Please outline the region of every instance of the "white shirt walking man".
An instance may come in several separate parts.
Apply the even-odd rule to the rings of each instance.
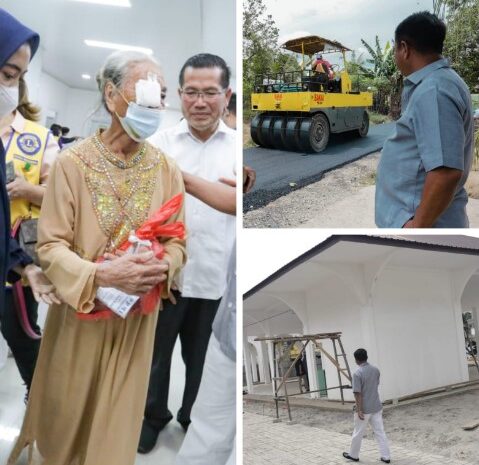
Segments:
[[[379,446],[380,451],[381,461],[385,463],[390,463],[390,454],[387,436],[385,434],[382,415],[382,405],[379,396],[378,388],[380,379],[380,370],[367,362],[368,357],[366,349],[359,349],[354,352],[355,362],[359,367],[353,376],[353,388],[356,404],[354,416],[354,430],[351,443],[350,452],[344,452],[342,456],[351,461],[358,462],[363,437],[369,423],[370,423]]]

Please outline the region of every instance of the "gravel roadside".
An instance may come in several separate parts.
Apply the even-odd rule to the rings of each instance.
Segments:
[[[379,151],[336,170],[329,172],[319,181],[279,198],[262,208],[246,212],[243,217],[243,228],[286,228],[297,227],[320,215],[327,207],[356,193],[366,186],[373,185],[375,181],[375,175],[379,159]]]

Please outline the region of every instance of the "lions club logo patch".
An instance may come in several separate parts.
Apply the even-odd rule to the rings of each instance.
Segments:
[[[41,141],[39,137],[35,134],[29,133],[23,133],[18,137],[17,141],[17,145],[20,150],[25,154],[31,156],[35,155],[40,150],[41,146]]]

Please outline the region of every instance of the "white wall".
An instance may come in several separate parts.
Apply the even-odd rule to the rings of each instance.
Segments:
[[[387,267],[383,270],[375,284],[370,303],[364,305],[359,302],[339,278],[333,276],[323,281],[307,295],[308,308],[309,332],[342,331],[342,339],[352,372],[356,369],[352,352],[361,346],[368,350],[370,363],[378,366],[381,371],[380,395],[384,401],[451,384],[468,381],[464,342],[458,339],[458,325],[462,325],[460,313],[455,306],[450,273],[445,270],[435,270]],[[337,375],[334,367],[328,360],[325,365],[328,386],[337,385]],[[331,399],[340,399],[339,391],[334,390],[327,393]],[[346,399],[353,400],[352,391],[347,391]],[[333,346],[329,343],[324,346],[331,350]]]
[[[92,115],[97,109],[101,108],[99,94],[98,92],[92,91],[69,88],[67,93],[66,110],[66,116],[64,120],[58,121],[62,126],[66,126],[70,128],[70,132],[69,135],[86,137],[91,135],[91,119]],[[103,120],[107,123],[110,119],[106,112],[99,111],[96,115],[101,115]]]
[[[465,287],[461,300],[463,311],[471,310],[473,308],[479,308],[479,275],[474,275]]]
[[[222,57],[226,61],[232,72],[231,86],[236,92],[236,48],[235,44],[236,32],[236,2],[233,0],[202,0],[202,51],[215,54]]]
[[[60,124],[67,118],[67,107],[68,95],[70,88],[66,85],[48,74],[43,72],[40,77],[40,92],[37,99],[34,103],[38,104],[42,110],[41,115],[41,124],[45,124],[46,116],[56,112],[56,121]]]
[[[458,338],[458,325],[462,328],[462,317],[455,305],[450,273],[445,270],[416,270],[409,268],[387,268],[379,277],[373,296],[374,319],[378,350],[378,362],[382,372],[382,392],[386,399],[403,396],[445,385],[467,381],[467,364],[463,339]]]
[[[364,333],[361,326],[361,305],[342,280],[331,274],[330,276],[318,282],[316,286],[307,293],[306,303],[309,324],[308,333],[342,332],[341,338],[352,373],[355,368],[353,353],[359,347],[367,348],[371,346]],[[322,362],[326,377],[327,387],[333,387],[339,385],[336,367],[323,355]],[[328,390],[328,399],[340,399],[340,389]],[[333,347],[331,341],[324,340],[322,346],[334,357]],[[354,400],[352,390],[344,390],[346,400]],[[342,380],[344,384],[350,384],[344,377]],[[341,357],[340,364],[345,366]]]
[[[29,65],[27,74],[25,75],[25,79],[27,84],[29,93],[29,97],[32,102],[38,102],[39,96],[41,93],[41,80],[43,61],[43,51],[41,45]]]
[[[349,266],[352,279],[348,281],[342,274],[332,272],[318,278],[315,284],[303,292],[305,303],[289,304],[305,321],[304,333],[342,332],[342,339],[352,372],[356,369],[353,354],[356,349],[362,347],[368,350],[370,362],[381,370],[380,394],[383,401],[394,399],[447,385],[469,381],[464,339],[462,333],[462,310],[457,282],[467,270],[451,271],[440,267],[432,268],[397,265],[390,265],[381,268],[375,280],[367,281],[364,267]],[[323,357],[323,366],[326,371],[327,387],[338,386],[336,367]],[[339,389],[327,392],[330,399],[340,399]],[[471,301],[479,295],[466,288],[466,297],[470,294]],[[323,346],[333,355],[332,344],[326,341]],[[346,400],[353,400],[352,390],[345,391]],[[277,295],[269,288],[268,295]],[[330,264],[332,271],[335,265]]]

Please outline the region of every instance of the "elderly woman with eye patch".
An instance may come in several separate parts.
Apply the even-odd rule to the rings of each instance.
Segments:
[[[94,465],[103,464],[134,465],[148,383],[158,310],[146,313],[132,310],[124,319],[117,316],[105,318],[96,298],[100,288],[112,288],[130,295],[144,296],[162,282],[162,298],[168,297],[170,286],[186,259],[184,240],[176,237],[158,238],[165,251],[161,259],[151,251],[123,255],[113,260],[101,260],[113,252],[156,211],[171,199],[185,193],[182,175],[175,163],[145,140],[157,130],[162,115],[164,79],[160,65],[150,56],[130,51],[112,53],[98,74],[97,79],[103,102],[111,117],[111,125],[106,129],[62,152],[51,169],[39,224],[38,253],[44,272],[56,287],[64,303],[50,306],[23,427],[7,464],[17,464],[23,449],[28,448],[28,465]],[[182,223],[184,216],[182,206],[167,222]]]

